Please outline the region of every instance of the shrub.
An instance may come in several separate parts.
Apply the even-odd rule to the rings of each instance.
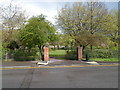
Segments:
[[[34,52],[29,52],[25,50],[16,50],[14,53],[14,60],[19,61],[31,61],[35,60],[35,57],[36,53]]]
[[[83,57],[84,55],[84,58],[87,53],[90,57],[95,58],[113,58],[118,56],[118,51],[117,50],[113,50],[103,49],[105,50],[101,49],[93,49],[92,51],[86,50],[88,51],[84,51]]]
[[[1,44],[0,46],[0,58],[1,60],[5,59],[6,53],[6,52],[10,51],[6,48],[4,48]]]
[[[118,57],[118,51],[116,50],[100,49],[93,49],[92,51],[89,49],[85,50],[83,52],[83,58],[86,58],[86,54],[91,58],[114,58]],[[73,49],[75,50],[68,51],[68,53],[67,53],[65,58],[71,60],[77,60],[77,49]]]
[[[71,60],[77,60],[77,50],[71,50],[70,52],[69,50],[65,57],[66,59]]]
[[[24,57],[25,56],[18,56],[20,57],[15,57],[13,58],[17,61],[34,61],[36,59],[32,56],[28,56]]]

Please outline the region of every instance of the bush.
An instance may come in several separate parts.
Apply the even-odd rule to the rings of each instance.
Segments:
[[[19,61],[31,61],[35,60],[35,57],[36,53],[34,52],[29,52],[25,50],[16,50],[14,53],[14,60]]]
[[[0,46],[0,58],[1,60],[5,59],[6,53],[6,52],[10,51],[6,48],[4,48],[1,44]]]
[[[3,55],[2,50],[2,45],[0,45],[0,60],[2,60],[2,53]]]
[[[105,50],[101,49],[94,49],[91,51],[88,50],[84,51],[83,57],[85,57],[86,53],[87,54],[92,58],[113,58],[118,56],[118,51],[117,50],[113,50],[103,49]]]
[[[71,60],[77,60],[77,50],[71,50],[70,52],[69,50],[65,57],[66,59]]]
[[[114,58],[118,57],[118,51],[117,50],[113,50],[103,49],[105,50],[101,49],[93,49],[91,52],[90,49],[87,50],[84,50],[83,53],[83,58],[86,58],[86,54],[91,58]],[[77,49],[76,49],[69,51],[66,55],[66,59],[73,60],[77,60]]]
[[[25,57],[21,56],[19,57],[14,57],[14,60],[19,61],[34,61],[36,59],[32,56],[27,56]]]

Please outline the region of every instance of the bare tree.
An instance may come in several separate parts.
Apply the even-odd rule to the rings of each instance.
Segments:
[[[0,14],[1,18],[0,16],[1,20],[0,21],[1,21],[3,33],[4,35],[2,39],[4,39],[3,42],[5,39],[5,43],[7,39],[8,43],[9,42],[14,40],[15,39],[17,38],[13,36],[16,36],[13,34],[17,34],[14,32],[18,32],[13,30],[17,30],[20,29],[21,25],[25,23],[25,21],[27,18],[26,14],[25,16],[25,11],[15,3],[12,1],[8,4],[4,4],[0,6]],[[7,31],[4,31],[5,30]]]
[[[1,9],[1,13],[0,13],[2,20],[1,18],[2,22],[3,29],[8,30],[12,30],[19,29],[21,24],[23,24],[25,20],[27,17],[25,15],[25,11],[21,10],[23,9],[17,5],[14,4],[12,0],[9,4],[10,5],[3,5],[0,7]]]

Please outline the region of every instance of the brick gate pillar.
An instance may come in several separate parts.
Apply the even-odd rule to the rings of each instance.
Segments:
[[[78,47],[78,60],[82,60],[82,47]]]
[[[48,61],[49,59],[49,48],[48,47],[44,47],[44,61]]]

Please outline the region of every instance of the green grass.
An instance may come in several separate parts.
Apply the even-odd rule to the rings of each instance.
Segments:
[[[62,56],[66,55],[66,50],[54,50],[50,51],[50,56]]]
[[[91,61],[118,61],[118,58],[90,58]]]

